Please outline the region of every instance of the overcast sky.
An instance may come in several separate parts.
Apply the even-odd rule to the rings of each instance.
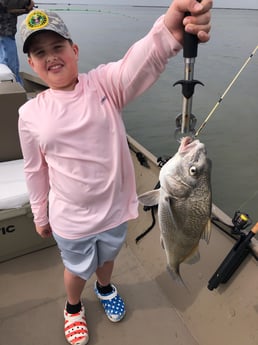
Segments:
[[[71,1],[67,0],[40,0],[35,2],[39,4],[46,3],[69,3],[71,4],[76,3],[96,5],[96,4],[115,5],[133,5],[158,6],[156,5],[163,6],[167,6],[170,4],[170,0],[75,0]],[[258,9],[258,0],[213,0],[214,7],[233,8],[251,8]]]

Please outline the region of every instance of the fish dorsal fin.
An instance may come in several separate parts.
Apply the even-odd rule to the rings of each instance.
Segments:
[[[201,239],[204,239],[206,242],[208,244],[210,240],[211,234],[211,220],[209,219],[201,236]]]
[[[156,189],[158,190],[153,190],[145,193],[138,196],[138,199],[140,203],[146,206],[153,206],[158,205],[160,197],[160,189]]]
[[[197,247],[199,246],[195,247],[193,251],[191,253],[184,261],[185,263],[193,265],[191,264],[193,264],[197,263],[200,259],[199,247]]]

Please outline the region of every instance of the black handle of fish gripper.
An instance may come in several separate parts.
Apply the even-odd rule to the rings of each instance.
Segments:
[[[197,57],[198,45],[198,39],[197,35],[191,34],[185,31],[184,32],[184,36],[183,53],[183,57],[186,58],[193,58]],[[185,17],[190,16],[191,14],[190,12],[186,12],[185,15]],[[198,0],[196,1],[201,2],[201,0]]]

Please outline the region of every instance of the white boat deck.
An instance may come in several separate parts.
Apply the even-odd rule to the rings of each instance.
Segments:
[[[1,344],[8,345],[18,344],[23,345],[44,345],[51,344],[60,345],[66,343],[63,333],[63,310],[65,299],[65,295],[62,278],[63,270],[56,247],[52,247],[0,264],[1,283],[0,290],[1,297],[0,324]],[[127,313],[125,318],[122,322],[114,324],[105,317],[103,310],[92,289],[94,277],[87,284],[83,296],[90,335],[90,344],[121,344],[128,345],[133,343],[155,345],[160,342],[162,344],[197,344],[166,296],[155,281],[151,277],[128,246],[125,246],[120,254],[114,274],[113,280],[117,285],[121,294],[125,299],[127,307]]]
[[[219,344],[256,345],[258,341],[257,313],[258,309],[257,297],[258,293],[257,274],[257,266],[252,259],[247,259],[240,272],[230,282],[213,291],[207,290],[207,282],[231,246],[221,243],[221,235],[217,230],[213,230],[213,238],[209,246],[203,243],[201,250],[202,258],[200,262],[192,266],[182,265],[182,275],[190,291],[175,284],[165,269],[165,258],[159,246],[157,229],[155,229],[144,239],[138,245],[134,244],[135,235],[139,234],[141,222],[135,222],[138,227],[138,231],[131,229],[127,241],[118,257],[112,281],[117,285],[126,302],[127,310],[126,317],[120,323],[114,324],[107,319],[93,291],[94,276],[86,285],[83,296],[90,335],[90,344],[122,344],[175,345],[215,345]],[[0,337],[2,345],[45,345],[50,344],[61,345],[66,343],[63,333],[63,309],[65,301],[65,293],[63,285],[63,268],[56,245],[48,248],[16,258],[0,264]],[[215,251],[220,253],[214,256]]]

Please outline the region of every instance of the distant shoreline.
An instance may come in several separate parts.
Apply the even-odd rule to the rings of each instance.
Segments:
[[[126,6],[140,8],[168,8],[168,6],[152,5],[123,5]],[[234,7],[214,7],[211,9],[218,9],[235,10],[258,10],[258,8],[244,8],[238,7],[240,8]],[[111,5],[109,6],[113,6],[115,5]]]
[[[128,5],[121,4],[121,5],[116,4],[110,5],[112,4],[98,4],[80,3],[60,2],[37,2],[37,5],[48,5],[55,6],[60,5],[73,6],[91,6],[89,7],[96,6],[113,6],[111,7],[118,6],[122,6],[138,8],[168,8],[168,6],[158,5],[132,5],[128,4]],[[252,8],[232,7],[220,7],[216,6],[218,7],[213,7],[213,9],[233,10],[258,10],[258,8]]]

